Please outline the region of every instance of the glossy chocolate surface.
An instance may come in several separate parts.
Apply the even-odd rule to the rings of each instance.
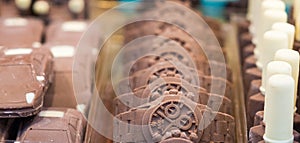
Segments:
[[[45,108],[36,116],[29,120],[24,121],[19,131],[19,136],[17,137],[17,141],[24,142],[68,142],[79,143],[83,141],[84,134],[86,125],[86,122],[81,113],[74,109],[60,108]]]
[[[0,109],[1,109],[0,113],[0,118],[7,117],[25,117],[37,114],[43,105],[44,95],[52,81],[53,73],[52,54],[46,49],[17,48],[19,49],[2,49],[0,59],[0,70],[1,90],[2,88],[1,95],[2,97]]]

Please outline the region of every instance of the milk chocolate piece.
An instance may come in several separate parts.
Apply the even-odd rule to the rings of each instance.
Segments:
[[[263,120],[264,115],[264,111],[261,111],[257,112],[254,118],[254,122],[253,126],[262,125],[264,125]],[[294,113],[293,127],[295,131],[296,130],[298,133],[300,129],[300,115],[298,113]]]
[[[247,46],[252,44],[252,40],[251,42],[252,38],[253,38],[251,33],[247,32],[246,33],[242,33],[239,38],[240,39],[239,44],[239,46],[241,49],[242,52],[242,49],[246,47]]]
[[[187,139],[193,142],[233,142],[235,138],[234,119],[232,116],[223,113],[215,112],[203,105],[195,103],[185,97],[171,96],[164,96],[164,99],[155,103],[155,101],[147,105],[141,106],[124,113],[117,115],[114,121],[114,140],[117,142],[144,142],[148,141],[153,142],[159,142],[172,137],[178,137]],[[208,121],[201,125],[207,127],[203,129],[198,128],[203,120]],[[170,123],[174,123],[175,125],[169,127]],[[127,128],[135,128],[133,130]],[[214,117],[210,115],[217,115]],[[134,125],[140,125],[138,126],[132,126]]]
[[[24,121],[20,128],[17,139],[17,141],[22,142],[68,142],[81,143],[83,140],[85,130],[86,122],[84,118],[81,113],[73,109],[61,108],[45,108],[36,116],[31,119]]]
[[[46,34],[46,42],[49,43],[59,45],[57,44],[64,45],[72,45],[76,46],[80,39],[83,34],[87,28],[88,24],[86,21],[67,21],[63,22],[55,22],[51,24],[50,25],[47,29]]]
[[[250,84],[253,80],[260,79],[261,79],[262,73],[258,68],[254,67],[254,68],[247,69],[244,74],[244,92],[245,94],[248,93],[248,89],[250,88]]]
[[[201,74],[198,75],[197,72],[190,68],[182,66],[178,67],[175,66],[167,62],[163,62],[165,63],[159,63],[147,69],[139,71],[135,73],[128,79],[121,81],[119,85],[122,86],[126,86],[131,88],[131,90],[143,86],[145,86],[158,79],[162,77],[175,77],[184,79],[191,84],[195,86],[199,86],[206,89],[208,92],[226,96],[231,98],[232,92],[232,87],[231,83],[226,80],[222,79],[223,78],[208,76],[204,76]]]
[[[252,55],[254,55],[254,53],[255,45],[253,44],[249,44],[242,49],[243,50],[242,53],[242,60],[244,61],[245,60]]]
[[[232,72],[230,68],[225,64],[214,61],[206,62],[208,61],[199,61],[199,64],[197,65],[198,73],[202,73],[205,75],[211,75],[213,74],[214,77],[227,78],[228,81],[232,81]],[[136,72],[141,70],[146,69],[160,62],[169,61],[165,59],[165,58],[157,56],[146,56],[148,57],[144,57],[134,62],[129,63],[124,66],[125,68],[123,69],[130,69],[130,71],[129,75],[131,75]],[[214,69],[214,73],[212,73],[212,67]],[[226,69],[226,74],[224,74],[224,69]],[[129,73],[124,73],[127,74]]]
[[[254,55],[250,55],[252,56],[247,57],[244,62],[243,67],[243,72],[247,72],[245,71],[250,68],[256,67],[256,59]]]
[[[263,136],[265,132],[265,126],[263,125],[257,125],[259,126],[255,126],[250,129],[249,136],[249,141],[247,142],[252,143],[265,143],[263,137]],[[300,134],[296,131],[294,130],[293,134],[294,136],[294,143],[296,143],[300,142]]]
[[[247,117],[248,127],[252,127],[253,126],[255,114],[259,111],[263,110],[264,108],[265,96],[260,93],[258,93],[254,95],[249,98],[247,108]]]
[[[259,89],[261,85],[262,84],[260,79],[258,80],[252,80],[247,94],[246,96],[246,100],[248,100],[251,96],[256,94],[260,92],[260,89]]]
[[[0,78],[1,93],[2,98],[0,106],[0,118],[25,117],[31,116],[37,114],[40,110],[43,105],[43,101],[45,93],[49,86],[52,81],[53,73],[53,69],[52,56],[50,52],[46,49],[41,49],[19,48],[17,49],[3,49],[1,52],[0,64],[1,66]]]
[[[175,82],[174,83],[170,82],[166,82],[166,84],[161,84],[160,86],[156,86],[151,89],[147,87],[142,91],[138,89],[133,93],[129,93],[118,96],[114,99],[115,111],[116,115],[117,114],[127,111],[132,108],[137,107],[144,104],[149,103],[156,100],[161,100],[161,97],[166,95],[173,94],[177,96],[183,96],[188,98],[191,100],[200,104],[207,105],[207,106],[215,109],[218,105],[220,105],[218,111],[232,115],[232,104],[231,100],[226,97],[215,94],[210,94],[200,89],[196,90],[183,83],[182,85],[178,84],[177,86],[174,86]],[[173,84],[173,87],[170,85],[167,84]],[[175,88],[178,87],[180,88]]]
[[[36,19],[30,18],[31,19],[19,18],[1,18],[0,21],[0,34],[1,32],[0,39],[0,44],[1,46],[12,47],[32,47],[34,43],[40,43],[44,27],[42,21]]]

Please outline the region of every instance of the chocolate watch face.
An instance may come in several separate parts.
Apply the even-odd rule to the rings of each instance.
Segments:
[[[155,110],[149,120],[149,125],[150,131],[155,142],[159,141],[169,134],[173,134],[173,136],[184,136],[189,137],[197,134],[198,120],[196,117],[194,112],[187,106],[182,103],[172,101],[165,103],[157,108]],[[195,137],[198,138],[200,137]]]

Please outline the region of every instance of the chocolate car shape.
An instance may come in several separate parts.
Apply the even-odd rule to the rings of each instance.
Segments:
[[[0,118],[25,117],[37,114],[40,110],[43,105],[44,96],[49,86],[52,81],[53,73],[52,66],[53,68],[52,60],[52,56],[50,52],[46,49],[17,48],[19,49],[5,49],[1,51],[0,60],[0,94],[1,98],[0,105]]]
[[[47,108],[42,110],[39,114],[28,121],[25,121],[21,124],[17,139],[17,141],[22,142],[43,142],[72,143],[81,143],[83,140],[85,130],[86,122],[81,113],[75,109],[61,108]]]

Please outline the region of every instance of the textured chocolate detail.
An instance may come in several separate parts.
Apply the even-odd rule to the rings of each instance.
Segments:
[[[245,94],[248,93],[248,89],[250,88],[250,83],[254,80],[256,80],[261,79],[262,73],[259,69],[255,67],[256,68],[251,68],[246,70],[244,74],[244,92]]]
[[[114,100],[115,113],[116,115],[130,110],[132,108],[140,106],[144,104],[152,102],[156,100],[160,100],[164,97],[161,96],[171,95],[169,94],[174,94],[178,96],[182,96],[186,97],[195,102],[201,104],[206,105],[211,108],[220,112],[226,113],[232,115],[233,113],[233,109],[231,100],[226,97],[214,94],[208,94],[207,92],[199,90],[197,91],[191,90],[187,91],[183,85],[180,89],[172,88],[168,90],[158,91],[154,88],[152,92],[146,92],[147,94],[145,95],[145,91],[141,97],[140,92],[124,94],[117,97]],[[219,107],[219,109],[215,108]]]
[[[0,39],[0,45],[3,46],[12,48],[17,47],[32,47],[33,43],[36,42],[41,42],[41,39],[44,27],[42,21],[38,20],[39,19],[27,18],[29,19],[21,18],[1,18],[0,21],[0,34],[1,32]]]
[[[230,68],[225,64],[214,61],[209,61],[211,62],[205,61],[198,61],[196,66],[198,70],[198,73],[202,73],[205,75],[212,75],[215,77],[227,78],[227,80],[231,82],[232,80],[232,72]],[[129,63],[124,66],[124,69],[130,69],[129,76],[130,76],[134,73],[148,68],[154,66],[158,63],[165,62],[166,60],[166,59],[156,56],[149,56],[140,59],[134,62]],[[211,71],[212,67],[214,70],[214,72]],[[224,73],[224,69],[226,69],[226,73]],[[127,74],[129,73],[124,73]]]
[[[155,103],[150,106],[146,105],[143,107],[135,108],[124,113],[117,115],[116,118],[121,120],[121,121],[115,120],[114,123],[114,136],[116,141],[129,142],[144,142],[148,141],[153,142],[158,142],[166,138],[173,137],[180,137],[188,139],[194,142],[230,142],[234,141],[235,132],[234,125],[234,119],[229,115],[221,113],[217,113],[212,111],[207,107],[203,105],[195,103],[184,97],[172,96],[165,96],[163,100]],[[173,122],[168,126],[164,126],[166,121],[167,123],[169,118],[160,118],[164,120],[158,122],[160,117],[164,117],[165,113],[161,114],[161,110],[167,111],[167,115],[171,115],[171,117],[175,117],[176,113],[176,107],[171,107],[175,103],[178,107],[187,111],[182,115],[175,118],[174,119],[179,122]],[[203,127],[207,127],[205,129],[197,128],[196,132],[190,129],[194,129],[197,124]],[[157,132],[159,128],[164,128],[163,132]],[[154,122],[151,124],[152,119],[156,119],[154,125]],[[170,110],[164,110],[168,105]],[[132,126],[134,125],[144,125],[142,126]],[[187,132],[186,130],[190,130],[192,131]],[[214,117],[210,115],[217,115]],[[209,122],[210,119],[213,122]],[[122,122],[122,121],[126,121],[126,123]],[[159,111],[157,113],[154,111]]]
[[[1,70],[0,75],[2,94],[3,94],[0,106],[0,118],[25,117],[37,114],[43,105],[43,101],[45,93],[49,86],[52,81],[53,75],[53,69],[52,56],[48,49],[33,49],[27,48],[19,49],[2,49],[0,53],[1,56],[0,59]],[[23,52],[25,53],[20,53],[20,51]]]
[[[265,96],[260,93],[258,93],[254,95],[249,98],[247,108],[247,117],[248,127],[252,127],[253,125],[255,114],[259,111],[263,110],[264,108]]]
[[[81,113],[74,109],[60,108],[46,108],[41,111],[38,115],[29,120],[24,121],[20,128],[17,139],[17,141],[22,142],[70,142],[79,143],[83,141],[84,134],[85,130],[86,122]]]
[[[263,137],[263,136],[265,132],[265,126],[263,125],[257,125],[259,126],[255,126],[250,129],[249,136],[249,141],[247,142],[252,143],[265,143]],[[300,142],[300,134],[296,131],[294,130],[293,134],[294,136],[294,142],[296,143]]]
[[[243,51],[243,49],[247,46],[252,44],[252,40],[251,42],[252,38],[252,34],[248,32],[244,33],[242,33],[239,38],[240,41],[239,42],[240,50]]]

